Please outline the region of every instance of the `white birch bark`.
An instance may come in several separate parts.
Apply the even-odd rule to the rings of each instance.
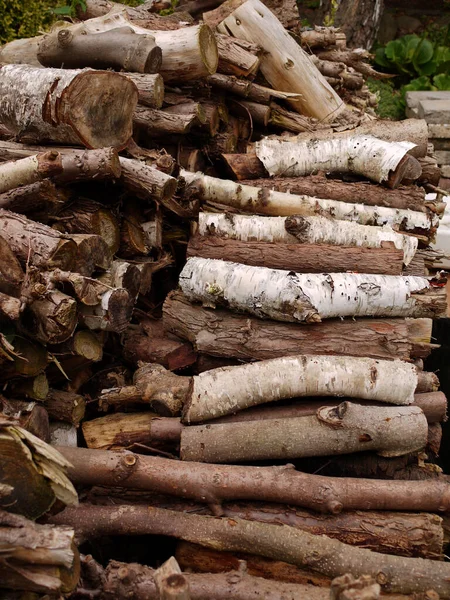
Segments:
[[[223,206],[229,206],[247,212],[273,216],[285,216],[298,215],[303,216],[328,215],[340,221],[350,221],[365,225],[388,226],[409,231],[417,229],[423,232],[427,232],[436,227],[439,221],[439,216],[406,209],[398,209],[337,201],[281,192],[245,185],[229,180],[225,180],[205,175],[199,172],[193,173],[182,169],[180,174],[188,184],[193,184],[197,186],[200,199]]]
[[[199,234],[203,236],[212,235],[243,241],[277,242],[292,244],[298,243],[319,244],[329,244],[339,246],[350,246],[376,248],[382,247],[383,242],[393,242],[396,248],[404,251],[404,264],[409,265],[417,249],[418,241],[415,237],[399,234],[388,226],[380,227],[366,226],[348,222],[338,221],[324,217],[291,217],[298,223],[299,237],[288,232],[286,228],[286,217],[266,217],[254,215],[242,215],[218,213],[203,213],[199,213]]]
[[[33,155],[22,159],[0,164],[0,194],[15,188],[33,183],[45,178],[48,174],[42,169],[40,164],[39,155]],[[59,171],[62,171],[62,167],[60,167]]]
[[[189,300],[200,302],[205,306],[223,305],[233,310],[247,312],[258,317],[291,322],[319,322],[323,319],[337,317],[375,316],[390,317],[425,317],[441,314],[442,306],[434,309],[423,302],[417,301],[417,295],[431,289],[427,278],[411,276],[372,275],[349,273],[319,274],[302,274],[259,267],[254,267],[220,260],[196,258],[189,258],[180,275],[180,287]]]
[[[337,116],[345,109],[345,105],[337,94],[310,60],[307,54],[293,38],[267,6],[258,0],[248,0],[243,3],[219,24],[217,28],[220,33],[236,37],[258,45],[265,51],[261,59],[261,70],[264,76],[274,89],[287,92],[300,93],[300,99],[287,101],[297,112],[323,120],[331,120]],[[208,24],[207,14],[203,16]]]
[[[428,423],[421,409],[413,406],[399,407],[371,407],[346,402],[334,407],[324,407],[318,410],[316,415],[304,417],[277,419],[270,422],[257,420],[237,423],[212,424],[205,426],[184,427],[181,434],[180,455],[183,460],[214,463],[224,463],[233,464],[245,461],[287,459],[348,454],[356,452],[373,451],[382,456],[391,457],[400,456],[422,450],[426,447],[428,432]]]
[[[308,175],[317,171],[334,172],[348,172],[362,175],[378,183],[388,180],[390,172],[395,170],[402,159],[415,144],[408,142],[387,142],[371,136],[361,136],[347,137],[330,137],[325,140],[312,140],[308,142],[293,142],[286,140],[265,138],[256,143],[256,153],[266,169],[271,176],[278,175],[294,177]]]
[[[223,367],[207,371],[193,378],[192,392],[184,412],[184,420],[189,423],[212,419],[257,405],[278,400],[300,397],[327,396],[336,396],[374,400],[400,405],[407,405],[413,402],[418,380],[417,370],[414,365],[398,360],[378,360],[362,357],[300,355],[266,360],[237,366]]]

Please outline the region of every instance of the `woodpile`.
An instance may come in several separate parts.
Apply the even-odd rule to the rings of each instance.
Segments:
[[[191,1],[169,16],[159,16],[163,1],[130,8],[103,0],[85,0],[76,20],[35,38],[14,41],[0,49],[0,383],[0,586],[10,598],[126,599],[308,598],[346,600],[450,598],[450,570],[444,561],[450,506],[450,482],[436,463],[448,404],[437,376],[423,365],[433,349],[432,320],[447,316],[446,275],[432,268],[436,257],[430,248],[445,208],[440,192],[430,201],[425,192],[438,190],[439,167],[429,153],[427,124],[418,118],[392,124],[372,118],[376,100],[364,85],[367,76],[377,76],[366,50],[347,50],[345,34],[333,28],[300,29],[295,3],[253,0]],[[154,542],[139,536],[160,536],[161,548],[147,555]]]

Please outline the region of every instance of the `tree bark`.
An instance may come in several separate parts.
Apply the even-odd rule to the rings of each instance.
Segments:
[[[20,140],[36,143],[49,141],[58,143],[81,144],[91,148],[116,147],[120,149],[125,147],[132,135],[132,117],[138,96],[137,90],[133,83],[118,74],[109,71],[44,69],[37,69],[27,65],[4,65],[0,71],[0,95],[2,99],[2,111],[0,122]]]
[[[164,82],[162,76],[159,74],[143,74],[126,72],[122,74],[132,81],[137,86],[139,97],[138,96],[139,102],[142,105],[157,109],[162,108],[164,96]]]
[[[5,237],[0,234],[0,290],[5,294],[19,296],[24,277],[24,272],[10,245]]]
[[[118,333],[122,333],[127,327],[131,319],[135,301],[135,298],[131,297],[128,291],[122,288],[114,288],[107,291],[102,295],[100,303],[94,306],[80,305],[80,318],[86,327],[94,331],[110,331]]]
[[[77,330],[71,338],[64,343],[56,346],[51,347],[52,354],[62,356],[78,356],[93,362],[97,362],[101,360],[103,355],[103,341],[101,337],[87,330]]]
[[[172,556],[156,570],[153,572],[153,578],[161,600],[190,600],[189,586],[187,578],[181,573],[181,570],[175,558]]]
[[[80,395],[73,392],[51,389],[48,394],[45,400],[45,406],[50,417],[54,419],[72,424],[78,427],[80,423],[83,419],[85,414],[86,402],[83,396]]]
[[[148,490],[216,505],[232,500],[252,500],[283,503],[323,512],[339,513],[344,510],[391,510],[437,512],[449,511],[450,495],[448,483],[442,480],[424,481],[392,481],[326,477],[297,472],[292,466],[258,467],[218,465],[178,461],[123,452],[115,452],[78,448],[74,449],[58,447],[59,452],[72,464],[68,474],[73,482],[86,485],[118,486],[142,490]]]
[[[46,367],[49,361],[48,353],[44,347],[20,335],[16,335],[12,342],[12,361],[8,361],[8,365],[3,364],[0,379],[3,381],[13,378],[20,377],[34,377],[40,374]]]
[[[102,236],[93,234],[71,234],[70,239],[76,244],[77,254],[73,265],[72,270],[82,275],[89,276],[95,271],[100,270],[104,271],[110,267],[112,260],[111,250],[108,241],[112,244],[115,243],[115,231],[113,227],[111,231],[106,227],[102,228],[106,241]]]
[[[45,344],[57,344],[65,341],[71,337],[77,324],[77,305],[76,300],[58,290],[54,289],[48,291],[34,299],[28,304],[23,312],[21,322],[28,335]]]
[[[351,272],[374,273],[390,275],[401,275],[403,267],[403,250],[397,250],[391,242],[385,242],[381,248],[364,248],[311,244],[293,244],[231,240],[213,236],[206,237],[200,236],[190,237],[187,252],[187,257],[199,257],[213,259],[220,259],[225,258],[230,261],[248,265],[306,273],[341,272]]]
[[[0,511],[0,521],[1,525],[0,542],[2,557],[0,564],[0,588],[24,590],[52,595],[71,592],[77,585],[80,572],[80,561],[78,551],[74,543],[74,530],[68,527],[36,524],[20,516]]]
[[[159,72],[162,62],[162,51],[156,44],[153,36],[138,35],[130,27],[119,27],[119,28],[95,34],[74,34],[68,29],[60,29],[44,36],[39,44],[37,56],[40,63],[46,67],[50,67],[74,69],[89,67],[97,69],[112,69],[151,74]]]
[[[45,373],[41,373],[33,378],[28,378],[24,380],[23,379],[15,382],[10,382],[9,386],[9,394],[15,397],[22,397],[29,398],[40,401],[45,401],[48,395],[49,389],[48,381]]]
[[[220,74],[231,76],[244,77],[254,77],[259,70],[261,49],[258,45],[227,35],[216,33],[216,39],[218,50],[219,59],[217,67]]]
[[[223,305],[232,310],[245,312],[263,319],[268,318],[280,321],[316,323],[328,318],[349,316],[418,317],[444,317],[446,308],[445,289],[432,287],[427,279],[418,277],[402,277],[378,275],[342,274],[293,274],[278,270],[273,270],[211,259],[189,258],[180,275],[179,284],[183,292],[190,301],[199,302],[211,308]],[[242,279],[249,283],[244,289],[241,284]],[[339,294],[334,294],[334,290],[341,290]],[[255,298],[264,300],[255,303]],[[372,295],[376,288],[377,296]]]
[[[325,0],[321,6],[319,16],[322,21],[325,17],[328,24],[334,25],[342,30],[346,36],[347,42],[350,47],[370,49],[375,41],[383,12],[384,4],[383,0],[358,0],[354,3],[347,0],[339,0],[335,5],[329,0]]]
[[[61,162],[61,157],[57,152],[49,151],[44,153],[32,155],[26,158],[0,164],[0,193],[4,193],[23,185],[28,185],[44,179],[61,173],[63,169]]]
[[[324,535],[354,546],[367,548],[373,551],[393,555],[428,558],[442,561],[444,536],[442,519],[435,514],[421,513],[399,513],[383,511],[376,512],[372,511],[346,512],[336,515],[324,515],[300,510],[280,505],[274,505],[258,503],[239,503],[223,505],[223,516],[233,519],[237,517],[247,520],[291,526],[316,535]],[[183,561],[183,567],[190,566]],[[189,512],[189,504],[185,508]],[[187,555],[184,560],[189,560]]]
[[[412,210],[425,212],[425,189],[414,186],[402,186],[391,190],[366,182],[343,182],[337,179],[327,178],[322,174],[299,177],[280,177],[251,180],[243,180],[242,185],[251,185],[265,189],[271,189],[282,192],[289,192],[293,194],[313,196],[346,202],[359,203],[369,205]],[[253,155],[243,155],[251,157]]]
[[[365,225],[390,226],[397,229],[418,235],[431,237],[436,230],[438,219],[436,215],[404,209],[397,209],[351,203],[274,191],[208,176],[201,173],[191,173],[181,169],[181,174],[190,188],[191,195],[220,208],[223,212],[225,208],[233,208],[243,212],[271,216],[331,216],[337,220],[350,221]]]
[[[166,112],[141,106],[137,106],[134,115],[134,124],[136,129],[144,131],[149,137],[163,137],[171,135],[180,135],[188,133],[196,120],[196,115],[169,114]]]
[[[408,325],[415,322],[410,319],[383,319],[329,320],[306,327],[297,327],[284,323],[266,320],[261,320],[219,309],[213,311],[191,304],[180,292],[171,292],[166,299],[163,308],[163,318],[165,328],[176,335],[191,342],[197,351],[217,356],[236,357],[240,359],[266,359],[298,354],[335,354],[373,357],[378,359],[393,358],[408,360],[421,351],[416,343],[430,340],[431,335],[430,320],[422,320],[428,327],[427,338],[417,337],[408,329]]]
[[[182,460],[202,462],[231,464],[264,460],[290,459],[314,456],[328,456],[373,450],[384,456],[399,456],[424,449],[427,442],[428,428],[426,419],[419,407],[370,407],[344,402],[337,406],[320,408],[315,416],[265,421],[258,421],[224,424],[211,424],[185,428],[181,432],[180,456]]]
[[[268,242],[282,245],[303,244],[297,249],[307,251],[309,245],[324,244],[323,249],[327,248],[326,244],[339,247],[339,251],[344,251],[342,246],[355,247],[380,248],[393,244],[398,250],[402,250],[404,264],[408,265],[413,258],[418,246],[417,238],[400,234],[387,227],[382,228],[337,221],[323,217],[305,217],[293,216],[285,218],[281,217],[267,217],[201,212],[199,216],[198,233],[202,236],[217,236],[225,238],[225,242],[232,240],[239,240],[243,242]]]
[[[266,169],[271,176],[285,175],[297,177],[311,174],[320,170],[324,170],[328,172],[353,173],[363,176],[378,183],[386,183],[391,189],[399,186],[405,174],[405,165],[415,163],[416,169],[414,178],[408,175],[408,179],[417,179],[421,173],[421,168],[418,162],[411,156],[407,155],[407,151],[413,146],[409,143],[388,142],[369,136],[360,136],[356,135],[349,137],[333,137],[327,140],[319,140],[312,144],[307,144],[301,141],[286,141],[279,139],[264,139],[256,144],[256,153]]]
[[[370,575],[376,578],[385,591],[404,593],[423,592],[432,588],[444,598],[450,598],[450,567],[441,562],[418,558],[407,558],[376,553],[366,549],[356,548],[324,536],[318,536],[292,528],[243,520],[201,516],[145,507],[123,506],[117,508],[83,505],[76,509],[66,509],[50,521],[57,524],[69,524],[74,527],[78,536],[91,538],[117,532],[118,527],[128,533],[131,529],[154,534],[173,536],[205,546],[228,551],[255,552],[260,555],[305,567],[332,578],[351,572],[355,576]]]
[[[228,2],[217,9],[203,15],[206,23],[217,27],[219,32],[237,37],[260,46],[266,52],[261,60],[261,72],[274,89],[284,91],[301,93],[301,97],[295,100],[291,99],[289,103],[297,112],[323,120],[328,120],[337,116],[344,110],[343,102],[311,62],[307,55],[291,37],[271,11],[260,0],[248,0],[244,2]],[[279,49],[283,47],[283,54]]]
[[[280,91],[254,83],[245,79],[239,79],[235,77],[226,75],[222,73],[216,73],[207,78],[207,82],[213,87],[238,96],[245,98],[254,102],[269,104],[274,99],[286,100],[290,98],[295,98],[300,95],[290,92],[284,92]],[[218,35],[219,45],[220,48],[220,40],[228,41],[234,39],[227,36]],[[237,42],[243,43],[241,39]]]
[[[0,208],[14,212],[27,215],[30,218],[46,223],[49,216],[55,214],[68,199],[68,195],[66,191],[55,186],[48,178],[44,180],[17,188],[0,195]]]

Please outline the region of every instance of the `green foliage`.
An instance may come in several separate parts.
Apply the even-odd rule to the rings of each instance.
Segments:
[[[54,8],[57,4],[57,0],[0,0],[0,45],[17,38],[30,37],[39,34],[40,30],[44,30],[53,22],[53,17],[49,11],[49,8]]]
[[[171,0],[171,7],[167,9],[161,9],[163,10],[159,11],[159,15],[164,16],[166,16],[174,13],[175,8],[178,6],[179,0]]]
[[[373,92],[379,93],[380,102],[378,109],[379,115],[388,118],[404,118],[405,102],[405,93],[409,91],[450,90],[450,27],[438,28],[433,26],[424,32],[423,36],[413,35],[406,35],[390,42],[385,46],[377,48],[375,52],[375,63],[383,70],[398,76],[388,84],[379,82],[377,86],[372,80],[370,86]]]
[[[372,93],[377,94],[379,101],[377,112],[380,117],[384,119],[396,120],[400,120],[404,118],[405,104],[401,91],[395,89],[394,84],[392,80],[381,80],[370,78],[367,81],[367,85]]]

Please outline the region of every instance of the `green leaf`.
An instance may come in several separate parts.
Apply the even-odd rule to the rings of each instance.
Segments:
[[[431,61],[427,63],[422,65],[415,65],[417,72],[422,76],[430,76],[436,73],[437,64],[433,61]]]
[[[418,45],[415,52],[414,57],[414,62],[419,65],[422,65],[428,62],[433,58],[434,50],[434,45],[428,40],[423,38]]]
[[[443,73],[442,73],[435,76],[434,75],[433,82],[434,86],[439,90],[444,91],[450,91],[450,75]]]
[[[387,68],[388,68],[392,67],[392,63],[387,59],[385,50],[386,49],[381,47],[376,50],[375,55],[375,63],[380,66]]]
[[[387,44],[385,49],[386,57],[393,62],[399,63],[405,61],[406,51],[406,44],[399,39],[391,41]]]
[[[418,36],[405,36],[405,38],[407,37],[411,38],[407,41],[405,53],[405,60],[407,60],[407,62],[412,62],[414,57],[417,50],[418,45],[420,44],[421,40]]]
[[[405,93],[409,91],[426,91],[432,89],[432,85],[429,77],[425,76],[420,77],[412,80],[409,84],[405,85],[401,88],[402,93],[403,97]]]
[[[55,15],[64,16],[71,16],[72,12],[72,7],[68,5],[60,7],[51,10],[50,12]]]

